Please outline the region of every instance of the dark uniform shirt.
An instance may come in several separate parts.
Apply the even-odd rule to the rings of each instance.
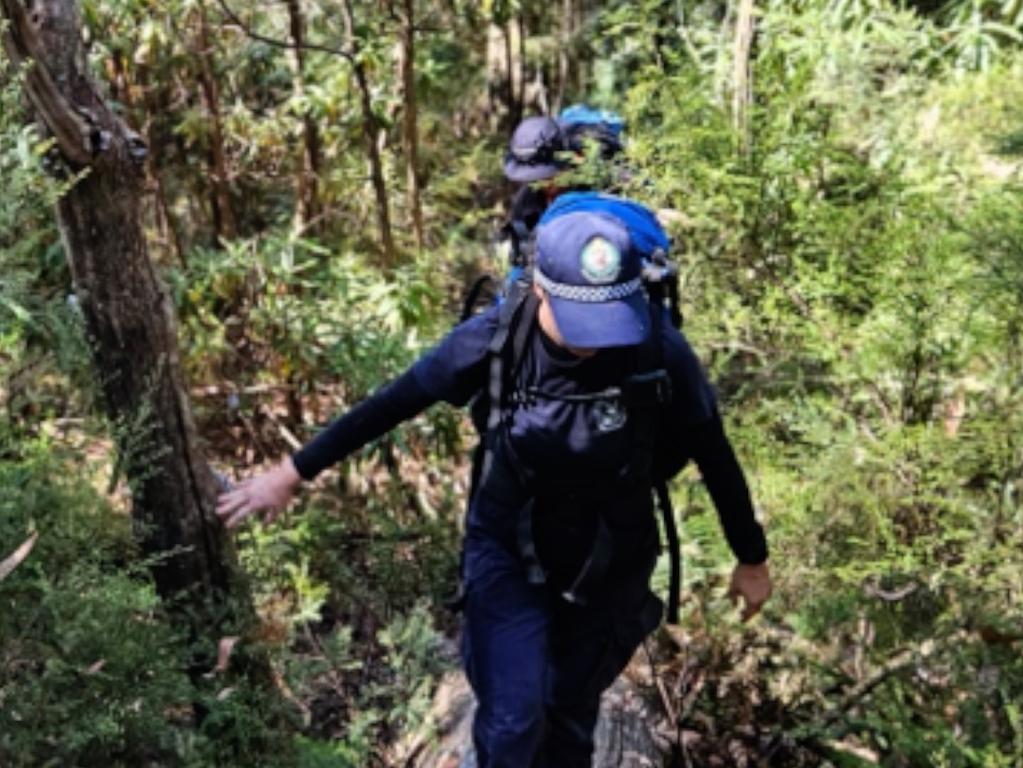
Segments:
[[[639,490],[621,484],[620,478],[636,453],[636,417],[616,398],[595,401],[584,398],[620,387],[626,374],[638,371],[637,348],[606,348],[589,357],[578,357],[552,343],[536,326],[527,346],[513,383],[519,400],[511,408],[504,427],[517,462],[529,469],[540,498],[534,514],[538,549],[548,571],[569,582],[589,554],[595,513],[601,514],[614,533],[616,556],[612,569],[628,570],[634,560],[648,558],[656,547],[656,529],[650,503],[649,483]],[[492,309],[460,325],[412,368],[419,384],[435,398],[461,407],[486,387],[489,376],[488,345],[497,325],[497,311]],[[695,355],[682,334],[665,323],[662,336],[662,362],[671,380],[673,397],[657,416],[658,444],[687,442],[701,427],[718,421],[715,396]],[[473,571],[472,538],[492,538],[508,549],[515,546],[518,500],[509,493],[486,493],[486,488],[471,504],[467,528],[470,536],[467,567]],[[741,516],[756,526],[748,503]]]

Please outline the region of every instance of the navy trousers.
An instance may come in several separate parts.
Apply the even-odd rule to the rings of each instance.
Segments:
[[[519,558],[498,544],[478,540],[467,547],[466,597],[462,649],[466,673],[478,700],[473,734],[479,768],[590,768],[594,745],[593,738],[601,693],[614,681],[644,637],[660,622],[662,604],[647,588],[653,563],[618,583],[585,607],[569,603],[548,586],[528,584]]]

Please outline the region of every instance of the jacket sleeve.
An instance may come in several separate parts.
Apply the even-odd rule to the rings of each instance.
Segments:
[[[693,426],[691,444],[692,456],[699,469],[716,508],[721,524],[730,547],[738,560],[745,564],[758,564],[764,562],[768,556],[766,539],[761,525],[756,519],[747,483],[734,451],[725,433],[720,416],[716,412],[710,421]]]
[[[291,457],[302,479],[310,480],[322,471],[364,445],[384,435],[403,421],[412,418],[437,400],[419,384],[413,370],[409,370],[380,389],[333,422],[300,450]]]
[[[727,436],[718,410],[716,396],[695,354],[682,334],[673,328],[665,328],[664,362],[673,384],[673,399],[658,439],[658,458],[663,476],[675,474],[690,459],[695,461],[713,501],[728,543],[738,560],[745,564],[760,564],[768,558],[766,539],[762,527],[756,520],[748,486],[743,472]]]
[[[332,423],[291,457],[301,478],[308,480],[364,445],[382,436],[402,422],[413,417],[440,400],[462,406],[483,386],[488,346],[496,321],[496,311],[489,310],[455,327],[436,347],[425,354],[407,371],[381,388]]]

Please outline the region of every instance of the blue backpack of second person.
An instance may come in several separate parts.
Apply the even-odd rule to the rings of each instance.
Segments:
[[[583,104],[575,104],[562,110],[557,119],[563,131],[568,148],[577,152],[584,152],[586,139],[593,139],[599,144],[601,157],[608,159],[616,155],[624,149],[622,135],[625,125],[624,119],[617,113],[607,110],[593,108]]]
[[[671,246],[670,240],[654,214],[647,206],[630,199],[594,191],[580,191],[565,193],[556,198],[544,213],[538,225],[543,225],[558,217],[569,213],[584,212],[599,213],[616,219],[626,226],[633,244],[645,258],[667,257]]]

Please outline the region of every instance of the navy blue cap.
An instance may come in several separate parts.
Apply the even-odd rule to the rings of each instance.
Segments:
[[[525,118],[516,128],[511,138],[504,162],[504,173],[509,180],[520,182],[530,182],[551,178],[566,167],[567,163],[558,155],[568,149],[562,129],[557,120],[546,116]]]
[[[632,245],[628,230],[615,218],[590,212],[577,212],[559,216],[538,227],[534,280],[546,292],[559,333],[568,346],[591,349],[638,345],[646,339],[650,331],[650,315],[641,276],[643,259]]]

